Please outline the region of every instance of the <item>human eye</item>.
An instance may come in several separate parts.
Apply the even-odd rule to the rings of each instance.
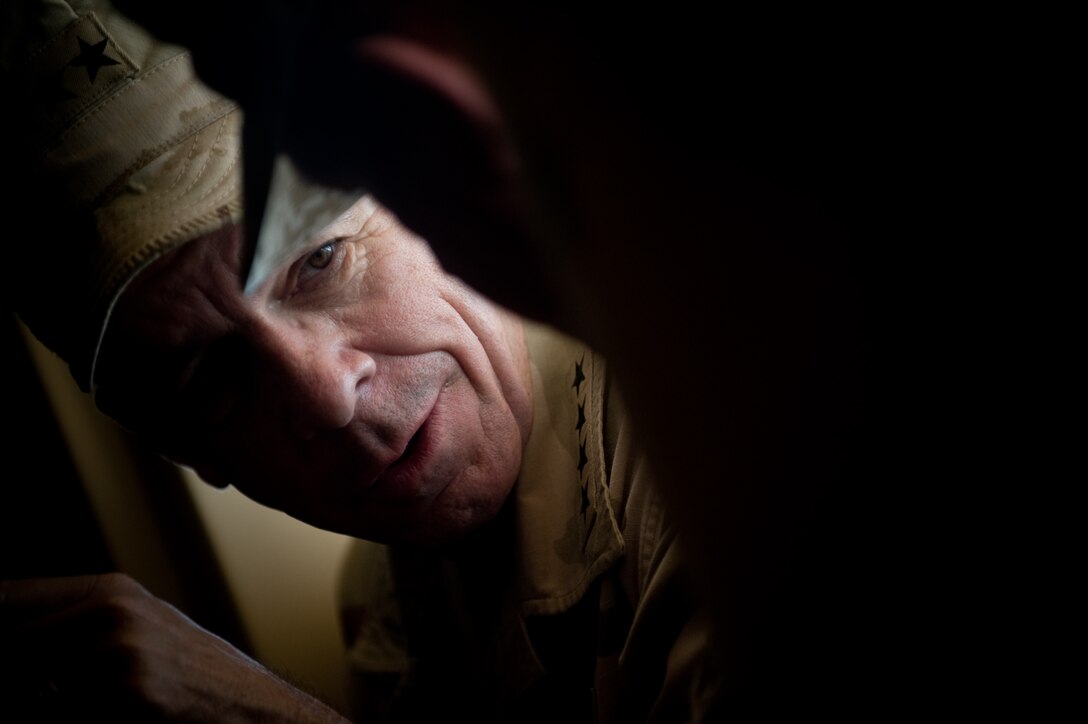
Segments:
[[[296,263],[296,268],[291,296],[300,292],[308,291],[318,287],[324,282],[325,277],[334,275],[337,269],[343,263],[343,239],[337,238],[328,241],[309,252]]]
[[[331,241],[326,243],[310,254],[306,262],[307,267],[311,269],[325,269],[330,263],[335,253],[335,241]]]

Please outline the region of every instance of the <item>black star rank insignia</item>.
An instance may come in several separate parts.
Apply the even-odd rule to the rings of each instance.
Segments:
[[[117,65],[121,62],[105,55],[108,39],[104,38],[99,42],[92,45],[77,36],[80,48],[80,52],[78,56],[70,61],[70,65],[84,67],[88,74],[89,82],[94,83],[99,69],[105,66]]]
[[[580,386],[585,379],[582,367],[582,361],[576,363],[575,377],[572,385],[576,390],[576,394],[580,392]]]

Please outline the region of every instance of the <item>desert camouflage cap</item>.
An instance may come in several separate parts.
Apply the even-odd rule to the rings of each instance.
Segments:
[[[199,82],[184,48],[160,42],[101,0],[10,0],[2,33],[3,90],[9,102],[3,135],[13,160],[6,171],[18,187],[8,201],[20,215],[33,216],[20,227],[33,229],[36,242],[46,242],[49,253],[31,279],[18,279],[9,290],[12,306],[40,340],[67,361],[79,386],[93,390],[95,363],[111,311],[122,290],[140,270],[170,249],[242,219],[241,113],[236,105]]]

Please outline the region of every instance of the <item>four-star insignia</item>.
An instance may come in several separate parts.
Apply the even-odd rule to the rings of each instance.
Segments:
[[[581,432],[587,421],[585,413],[586,400],[577,404],[578,414],[576,425],[577,436],[579,440],[579,458],[577,466],[580,479],[588,462],[587,449],[587,441],[581,441]],[[580,487],[580,512],[585,528],[585,538],[583,542],[583,553],[588,542],[591,528],[585,521],[587,512],[590,508],[589,487],[590,483],[587,479]],[[575,363],[575,373],[572,386],[575,390],[575,399],[580,393],[580,385],[587,380],[583,369],[584,354],[582,359]]]
[[[121,64],[120,62],[104,54],[109,39],[104,38],[99,42],[92,45],[77,36],[80,48],[80,54],[68,63],[73,66],[80,66],[85,68],[90,82],[94,84],[99,69],[105,66]]]

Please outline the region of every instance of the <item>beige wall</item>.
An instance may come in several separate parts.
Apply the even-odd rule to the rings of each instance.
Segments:
[[[256,504],[233,489],[219,490],[205,484],[188,472],[187,483],[225,573],[228,584],[258,658],[289,679],[298,682],[320,698],[343,705],[345,693],[345,653],[341,639],[336,601],[337,575],[351,539],[314,528],[277,511]]]

